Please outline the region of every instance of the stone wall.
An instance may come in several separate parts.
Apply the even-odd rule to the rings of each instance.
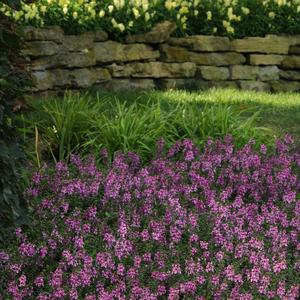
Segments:
[[[193,36],[181,38],[169,38],[175,26],[168,22],[157,25],[151,32],[145,34],[128,36],[125,42],[121,43],[109,40],[107,33],[100,31],[87,33],[75,36],[64,34],[61,28],[55,26],[42,29],[26,27],[25,32],[26,48],[22,50],[28,59],[28,66],[31,71],[36,86],[31,92],[60,91],[67,89],[75,89],[92,88],[118,91],[123,90],[135,90],[179,88],[186,89],[207,89],[213,87],[228,87],[263,91],[300,91],[300,36],[279,36],[269,35],[263,38],[259,37],[251,37],[242,39],[230,40],[226,37],[204,36]]]

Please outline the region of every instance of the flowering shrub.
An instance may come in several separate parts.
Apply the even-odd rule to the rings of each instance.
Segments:
[[[140,165],[139,157],[132,153],[125,155],[119,153],[110,167],[97,168],[91,158],[84,162],[73,155],[69,166],[60,161],[53,170],[47,168],[32,177],[32,185],[27,192],[33,206],[34,230],[26,233],[16,229],[16,244],[0,252],[0,285],[3,289],[0,294],[15,299],[192,299],[299,299],[300,265],[299,249],[300,217],[300,173],[300,154],[294,148],[290,138],[286,137],[284,141],[277,141],[276,154],[266,154],[267,148],[262,144],[260,151],[252,150],[252,141],[240,150],[235,150],[230,138],[215,142],[209,141],[203,150],[199,150],[188,140],[178,142],[165,153],[163,143],[159,141],[156,158],[146,167]],[[108,154],[103,152],[102,156],[104,162]]]
[[[23,3],[21,11],[15,11],[4,5],[0,6],[1,10],[7,15],[19,22],[36,26],[51,25],[61,25],[68,31],[76,32],[91,29],[101,28],[116,37],[129,33],[142,32],[150,29],[155,23],[165,20],[175,21],[179,29],[178,33],[199,34],[211,34],[235,36],[250,36],[263,35],[267,33],[287,33],[291,34],[300,33],[300,0],[294,0],[214,0],[192,0],[188,1],[182,0],[108,0],[104,1],[88,0],[38,0],[30,4]]]

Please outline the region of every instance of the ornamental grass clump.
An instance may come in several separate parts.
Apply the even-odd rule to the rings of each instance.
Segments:
[[[168,151],[160,140],[153,161],[146,166],[141,165],[139,157],[133,153],[124,154],[118,153],[111,165],[107,165],[107,153],[102,151],[102,167],[97,168],[92,157],[84,161],[73,155],[68,165],[62,162],[57,163],[54,169],[47,167],[32,176],[32,184],[26,193],[32,207],[33,228],[26,231],[16,229],[16,242],[0,252],[0,294],[13,299],[103,299],[275,299],[299,299],[300,265],[300,203],[299,199],[300,185],[300,152],[289,137],[277,142],[276,151],[270,153],[263,144],[259,150],[254,150],[252,141],[239,150],[234,147],[231,138],[227,137],[224,141],[208,141],[203,149],[196,148],[190,140],[178,141]]]

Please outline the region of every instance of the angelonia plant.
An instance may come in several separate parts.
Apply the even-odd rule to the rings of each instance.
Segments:
[[[295,34],[300,32],[300,0],[294,0],[197,0],[104,0],[38,0],[28,4],[23,1],[21,10],[14,10],[0,3],[0,8],[6,15],[23,24],[36,26],[53,25],[59,25],[65,28],[67,32],[73,33],[101,28],[117,39],[129,33],[135,33],[149,30],[155,23],[167,20],[176,22],[178,29],[177,34],[207,34],[226,35],[232,37],[250,36],[280,33]]]
[[[96,166],[92,157],[83,160],[73,154],[68,165],[59,161],[54,168],[46,166],[38,173],[33,174],[31,187],[26,192],[33,211],[34,226],[28,231],[17,228],[15,243],[0,252],[0,294],[3,299],[84,299],[88,300],[131,299],[244,299],[299,299],[300,267],[300,197],[300,154],[290,137],[286,136],[284,140],[276,142],[276,151],[271,153],[263,144],[258,151],[253,149],[254,140],[250,142],[241,149],[235,149],[231,138],[227,137],[222,141],[208,141],[203,149],[196,148],[190,140],[178,141],[169,149],[165,149],[162,139],[158,142],[156,154],[147,166],[141,165],[139,157],[133,153],[118,153],[110,165],[107,160],[108,152],[101,151],[102,164],[100,168]]]

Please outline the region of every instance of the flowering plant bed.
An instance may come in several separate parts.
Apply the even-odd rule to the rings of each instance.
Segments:
[[[178,26],[178,33],[197,34],[204,34],[209,35],[213,34],[239,37],[250,36],[261,36],[267,34],[277,34],[281,33],[292,34],[300,34],[300,4],[299,0],[288,1],[284,0],[218,0],[214,1],[206,0],[193,0],[189,1],[181,0],[157,0],[153,1],[143,0],[108,0],[104,1],[86,0],[38,0],[27,5],[24,1],[20,10],[13,10],[3,4],[0,8],[6,15],[23,24],[36,26],[53,25],[60,25],[70,32],[76,32],[100,28],[117,37],[130,33],[137,33],[147,31],[156,23],[167,20],[176,22]]]
[[[54,169],[47,167],[32,177],[32,186],[28,189],[27,194],[33,208],[33,227],[28,231],[16,230],[16,242],[0,252],[0,294],[15,299],[208,299],[297,299],[299,295],[300,205],[299,197],[300,187],[300,154],[288,135],[283,141],[278,141],[275,153],[267,153],[266,147],[262,144],[260,151],[253,150],[251,142],[239,150],[234,147],[230,137],[226,137],[223,141],[208,141],[204,149],[198,149],[189,140],[179,141],[166,152],[162,141],[158,142],[157,153],[148,166],[141,166],[138,156],[132,153],[116,155],[112,165],[106,164],[107,152],[101,151],[103,165],[98,169],[92,158],[85,160],[73,155],[69,165],[62,162],[57,163]]]

